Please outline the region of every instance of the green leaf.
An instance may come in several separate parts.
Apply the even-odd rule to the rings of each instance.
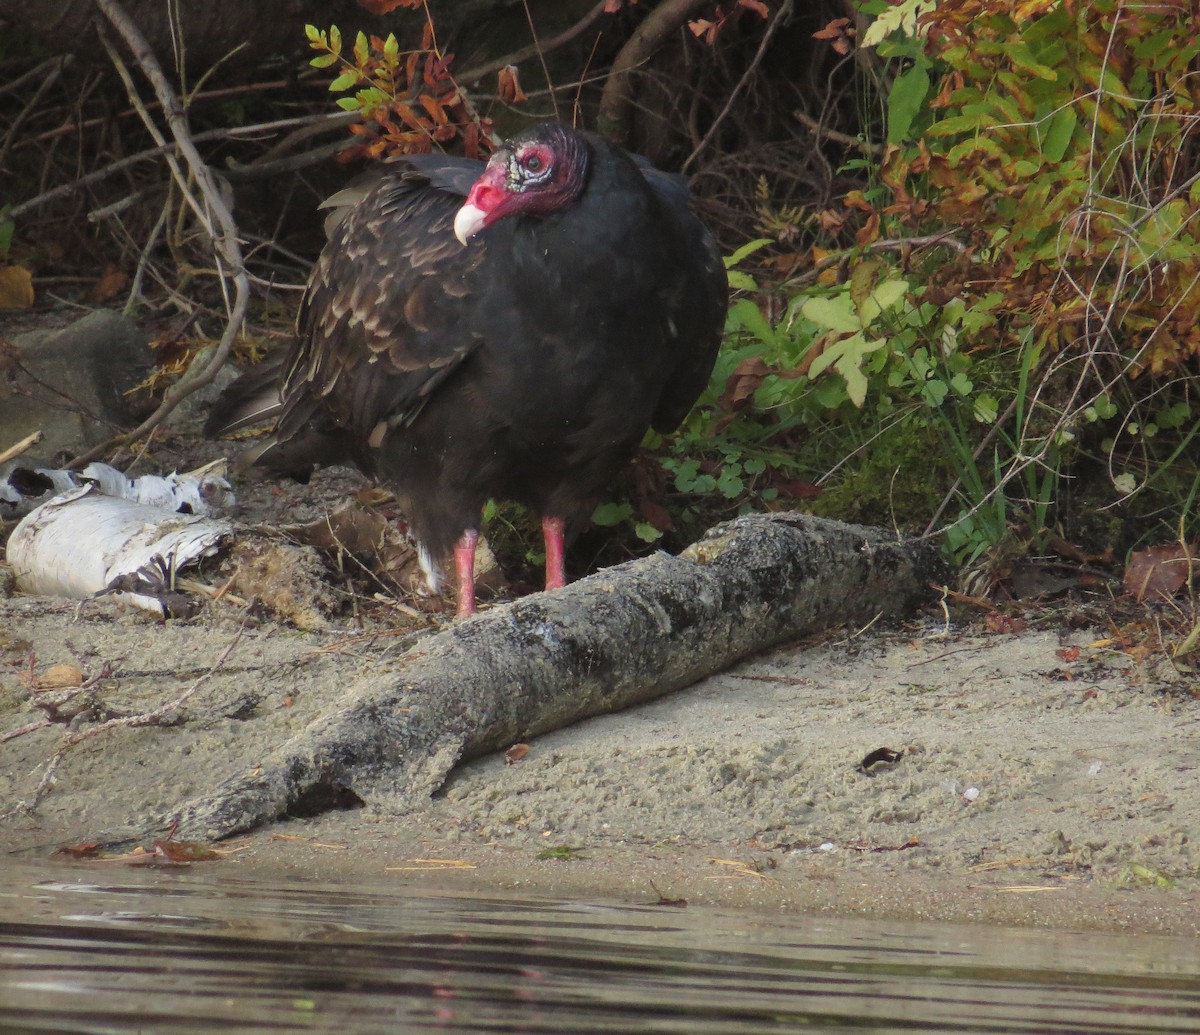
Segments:
[[[990,425],[994,423],[997,417],[999,408],[998,399],[990,394],[980,394],[973,399],[973,416],[977,422]]]
[[[332,25],[329,31],[329,45],[334,54],[340,55],[342,48],[342,39],[340,31],[336,25]]]
[[[1107,420],[1116,416],[1118,411],[1118,407],[1111,397],[1104,393],[1095,399],[1094,405],[1098,415],[1102,419]]]
[[[1156,414],[1156,421],[1163,429],[1176,429],[1182,427],[1187,421],[1190,416],[1190,408],[1187,402],[1180,402],[1160,411]]]
[[[353,51],[354,62],[361,68],[366,65],[370,57],[369,47],[367,38],[364,32],[360,30],[356,36]]]
[[[0,206],[0,259],[7,258],[11,245],[15,229],[15,223],[6,216],[11,206],[7,205]]]
[[[1110,66],[1105,65],[1100,78],[1100,89],[1110,99],[1121,107],[1131,109],[1141,102],[1131,96],[1125,84],[1115,70]]]
[[[949,149],[946,156],[947,162],[951,168],[955,168],[965,159],[978,153],[989,155],[1001,161],[1008,161],[1009,155],[999,142],[989,137],[981,136],[971,136],[960,142]]]
[[[857,354],[848,353],[839,359],[835,366],[846,382],[847,395],[852,403],[860,409],[864,404],[868,387],[867,379],[861,370],[861,362],[866,355],[883,347],[886,343],[886,339],[877,339],[870,342],[865,342]]]
[[[726,467],[717,480],[716,487],[726,499],[736,499],[744,490],[744,483],[737,470],[731,467]]]
[[[883,347],[887,339],[881,338],[868,341],[860,332],[832,344],[813,362],[808,372],[813,378],[831,366],[845,379],[847,396],[855,406],[861,408],[865,401],[868,383],[860,367],[865,357]]]
[[[648,522],[643,521],[635,524],[634,528],[636,536],[642,541],[648,543],[652,543],[657,541],[662,538],[663,533]]]
[[[305,29],[306,36],[310,42],[316,43],[322,41],[323,37],[323,33],[313,25],[309,24],[306,24]]]
[[[894,32],[900,32],[908,36],[918,36],[918,19],[921,14],[933,9],[935,5],[935,0],[901,0],[901,2],[882,11],[867,29],[863,37],[862,46],[867,47],[877,46],[881,41]]]
[[[1021,41],[1010,41],[1004,46],[1004,51],[1008,58],[1014,66],[1040,79],[1050,82],[1056,82],[1059,74],[1053,69],[1039,62],[1035,57],[1029,45]]]
[[[326,68],[338,61],[338,57],[333,54],[324,54],[310,60],[309,65],[316,68]]]
[[[815,297],[805,300],[800,310],[802,316],[821,327],[842,333],[851,333],[861,330],[862,322],[854,311],[852,302],[847,293],[833,297]]]
[[[1016,102],[1010,97],[994,93],[988,96],[988,104],[1002,117],[1003,121],[1011,125],[1016,125],[1026,121]]]
[[[591,517],[593,524],[603,527],[610,527],[618,525],[632,517],[633,509],[630,504],[626,503],[607,502],[599,505],[595,509]]]
[[[874,288],[861,307],[860,314],[862,326],[867,326],[882,313],[895,307],[905,296],[909,287],[908,281],[901,279],[896,279],[883,282]]]
[[[949,387],[944,380],[933,378],[922,383],[920,390],[921,399],[930,407],[937,408],[943,404],[949,392]]]
[[[357,92],[356,97],[361,109],[365,111],[371,111],[385,105],[389,99],[383,91],[375,87],[368,87]]]
[[[777,337],[774,330],[753,301],[748,299],[739,299],[730,308],[728,321],[734,324],[735,329],[744,329],[759,341],[766,344],[775,345]]]
[[[575,846],[561,845],[547,848],[539,852],[536,857],[539,860],[571,861],[578,858],[582,849]]]
[[[888,96],[888,126],[887,133],[888,143],[900,144],[908,140],[913,121],[919,112],[924,110],[930,88],[929,63],[928,59],[923,58],[897,77]]]
[[[826,378],[817,382],[812,393],[814,398],[821,407],[832,410],[837,408],[847,401],[848,397],[844,381],[836,378]]]
[[[730,269],[762,248],[773,243],[771,238],[759,238],[751,241],[737,249],[731,254],[723,259],[726,269]]]
[[[1078,120],[1077,114],[1072,104],[1061,108],[1050,117],[1041,145],[1042,153],[1049,162],[1056,163],[1061,161],[1072,139]]]
[[[994,114],[987,114],[950,116],[936,122],[925,131],[927,135],[934,137],[949,136],[967,132],[975,132],[998,125],[999,121]]]
[[[1176,199],[1151,212],[1143,224],[1138,235],[1138,242],[1145,254],[1152,254],[1160,250],[1179,233],[1183,223],[1190,216],[1189,207],[1182,199]]]
[[[737,290],[756,291],[758,286],[754,279],[741,271],[732,270],[727,273],[728,284],[731,289]]]
[[[354,86],[360,79],[359,73],[355,70],[349,70],[337,76],[329,85],[327,89],[331,92],[338,92],[346,90]]]
[[[359,111],[361,106],[356,97],[342,97],[337,99],[335,103],[344,110],[351,111]]]

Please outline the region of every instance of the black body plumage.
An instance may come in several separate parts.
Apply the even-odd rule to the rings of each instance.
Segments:
[[[550,122],[521,134],[506,145],[512,154],[531,143],[553,150],[569,140],[579,182],[571,199],[498,217],[463,245],[455,235],[455,218],[483,164],[431,155],[396,164],[339,220],[314,269],[298,317],[297,340],[278,373],[248,374],[215,405],[206,430],[212,436],[265,415],[277,417],[276,430],[254,461],[271,470],[294,473],[317,463],[349,461],[394,489],[416,535],[433,555],[442,558],[465,530],[478,527],[482,505],[490,498],[514,500],[574,526],[584,521],[650,426],[666,433],[678,426],[706,384],[716,358],[726,307],[726,276],[715,241],[689,208],[685,183],[635,161],[599,138]]]

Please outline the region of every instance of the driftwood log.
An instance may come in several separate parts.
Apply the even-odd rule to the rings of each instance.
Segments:
[[[751,654],[823,629],[902,614],[930,595],[930,583],[945,577],[935,546],[927,541],[904,541],[885,531],[793,514],[746,517],[716,527],[679,557],[662,554],[607,569],[554,593],[535,595],[473,617],[419,643],[398,675],[393,671],[385,681],[365,680],[349,688],[338,706],[273,752],[256,770],[227,781],[212,794],[186,803],[172,818],[181,837],[216,840],[292,813],[311,815],[357,797],[385,811],[401,813],[425,803],[458,762],[602,713],[619,710],[683,688]]]

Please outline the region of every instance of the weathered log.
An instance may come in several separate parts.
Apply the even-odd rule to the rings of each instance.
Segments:
[[[253,772],[229,780],[210,795],[186,803],[175,816],[180,837],[218,839],[293,812],[313,814],[353,795],[387,811],[404,812],[426,800],[460,761],[589,717],[642,703],[688,685],[758,651],[830,627],[901,614],[929,595],[929,584],[945,576],[935,546],[927,541],[904,541],[885,531],[793,514],[745,517],[717,527],[677,558],[662,554],[607,569],[554,593],[534,595],[461,622],[417,645],[402,670],[385,681],[365,680],[349,689],[339,706],[268,756]]]

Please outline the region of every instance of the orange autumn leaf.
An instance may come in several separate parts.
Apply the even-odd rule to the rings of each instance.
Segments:
[[[498,72],[498,94],[503,103],[516,104],[527,102],[528,98],[524,93],[520,85],[517,65],[508,64]]]
[[[155,856],[170,863],[185,863],[216,860],[223,858],[221,853],[201,843],[184,841],[178,841],[171,839],[154,840],[153,847]]]
[[[130,280],[129,275],[120,269],[109,267],[93,286],[89,292],[89,300],[97,305],[110,301],[125,290]]]
[[[34,303],[34,294],[30,270],[20,266],[0,267],[0,309],[24,309],[32,307]]]
[[[400,7],[415,10],[422,7],[422,0],[357,0],[358,5],[370,13],[378,15],[385,15]]]
[[[36,692],[55,689],[66,689],[80,687],[84,680],[84,674],[79,666],[69,663],[58,663],[50,666],[36,678],[36,685],[30,688]]]

